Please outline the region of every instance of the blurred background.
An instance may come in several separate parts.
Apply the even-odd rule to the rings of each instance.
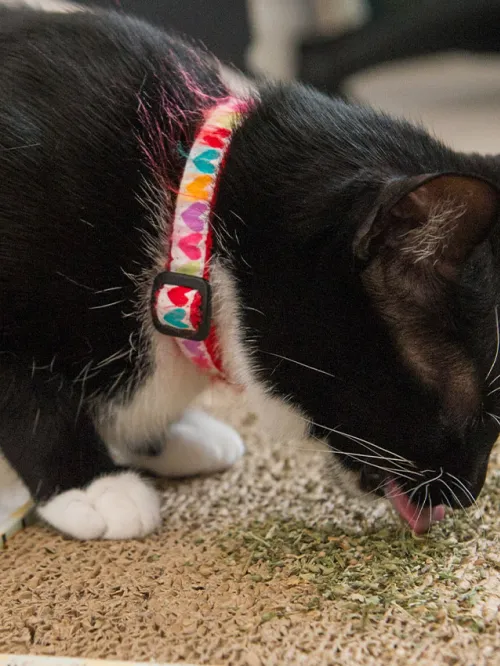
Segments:
[[[81,4],[115,6],[201,40],[224,62],[233,64],[248,75],[286,80],[297,78],[331,93],[344,95],[420,122],[458,149],[500,153],[500,0],[80,0]]]

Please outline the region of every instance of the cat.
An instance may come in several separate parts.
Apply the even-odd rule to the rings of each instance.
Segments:
[[[319,93],[305,86],[264,84],[235,98],[211,54],[134,18],[103,10],[62,14],[7,8],[0,10],[0,386],[0,448],[31,493],[41,517],[66,535],[80,539],[143,537],[161,525],[159,497],[144,471],[159,476],[185,476],[225,470],[245,453],[238,432],[191,405],[199,394],[217,380],[282,402],[313,436],[327,440],[340,482],[352,490],[388,498],[411,529],[421,533],[443,517],[445,504],[455,508],[471,506],[482,489],[492,446],[498,435],[499,260],[498,207],[500,172],[498,158],[455,153],[417,126]]]

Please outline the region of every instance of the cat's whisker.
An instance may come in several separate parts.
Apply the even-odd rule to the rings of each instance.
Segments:
[[[350,456],[355,455],[359,457],[379,460],[383,462],[388,462],[397,461],[397,458],[390,458],[372,454],[357,453],[353,454],[350,452],[341,451],[333,447],[329,447],[328,450],[323,450],[315,448],[299,447],[294,446],[293,449],[298,451],[305,452],[318,453],[328,455],[334,452],[340,455]],[[410,472],[413,474],[416,472]]]
[[[367,492],[366,494],[368,495],[372,495],[377,493],[380,489],[384,488],[387,484],[387,480],[385,479],[379,483],[373,490]],[[384,497],[386,496],[384,491]]]
[[[299,366],[324,375],[341,382],[355,389],[359,392],[366,394],[366,390],[359,386],[351,379],[349,381],[344,378],[340,376],[326,371],[322,369],[296,360],[292,358],[271,352],[267,351],[261,351],[261,353],[270,356],[292,363]]]
[[[387,480],[385,479],[380,483],[372,490],[367,491],[356,495],[356,497],[361,498],[369,497],[372,498],[376,495],[376,499],[380,500],[385,499],[393,499],[401,496],[406,495],[406,491],[396,492],[384,492],[384,496],[382,497],[377,494],[378,491],[383,488],[387,485]]]
[[[373,453],[378,453],[373,447],[363,440],[347,433],[340,431],[337,429],[333,429],[333,432],[340,434],[351,440],[363,446]],[[398,469],[409,474],[420,476],[423,474],[415,469],[410,470],[401,463],[399,456],[394,464],[397,465]],[[403,460],[404,462],[413,467],[416,465],[410,461]],[[380,459],[389,459],[384,456],[380,455]],[[397,454],[391,453],[392,456],[397,456]]]
[[[357,462],[380,470],[389,473],[392,477],[397,478],[406,478],[407,480],[414,481],[414,477],[407,475],[396,469],[375,464],[375,463],[364,460],[359,458],[354,454],[349,454],[348,457]],[[334,449],[332,449],[333,454],[338,452]],[[339,455],[343,454],[340,451]]]
[[[416,493],[419,489],[427,484],[428,485],[429,485],[434,482],[440,480],[444,473],[442,467],[439,474],[435,477],[431,479],[423,481],[420,484],[413,488],[409,497],[410,501],[412,501]]]
[[[462,491],[463,491],[467,498],[471,501],[473,505],[477,507],[477,501],[472,493],[459,478],[449,473],[448,472],[448,477],[450,477],[452,484]]]
[[[453,510],[453,507],[445,491],[441,490],[440,491],[440,495],[446,505],[452,510]]]
[[[100,290],[95,291],[95,293],[108,293],[108,292],[121,290],[124,288],[121,286],[117,286],[115,287],[111,287]]]
[[[420,506],[420,510],[419,511],[415,522],[418,523],[423,511],[427,500],[429,496],[429,485],[428,483],[425,487],[425,493],[424,498],[420,505],[417,506],[417,510],[419,506]]]
[[[333,374],[315,367],[295,360],[285,356],[266,351],[263,351],[264,354],[278,358],[292,363],[305,368],[309,369],[313,371],[330,377],[342,381],[346,381],[341,378]]]
[[[129,349],[127,348],[118,351],[96,364],[95,367],[96,370],[101,369],[106,366],[116,361],[126,357],[129,353]]]
[[[469,519],[470,514],[466,510],[462,503],[457,496],[453,491],[448,484],[446,484],[453,496],[460,506],[460,507],[465,513],[465,519],[468,524],[472,522],[470,518]],[[478,503],[472,495],[471,497],[473,503],[476,508],[479,508]],[[481,524],[484,524],[484,518],[480,517]],[[448,506],[453,509],[452,505],[448,501]],[[456,477],[452,477],[458,481],[461,481]],[[461,490],[460,486],[457,486],[455,482],[456,487]],[[448,472],[448,476],[454,476],[450,475]]]
[[[463,504],[456,494],[450,486],[445,480],[441,478],[440,481],[449,491],[461,509],[465,511],[465,506],[464,508]]]
[[[87,309],[92,310],[104,309],[110,307],[112,307],[121,303],[125,302],[125,299],[121,299],[119,300],[105,304],[96,306],[92,306]]]
[[[492,385],[499,379],[500,379],[500,374],[498,374],[494,379],[490,380],[491,381],[487,384],[491,386]]]
[[[404,473],[399,470],[375,464],[375,463],[358,458],[355,454],[348,454],[348,457],[358,462],[380,470],[386,472],[393,476],[397,478],[406,478],[407,480],[414,481],[414,477]],[[332,446],[332,451],[337,454],[337,451]],[[346,455],[341,452],[339,452],[339,455]]]
[[[414,462],[400,455],[393,451],[391,451],[374,443],[350,434],[341,431],[336,428],[331,428],[313,421],[304,417],[299,417],[301,418],[310,425],[320,428],[329,433],[333,432],[350,438],[358,443],[366,445],[367,448],[372,447],[385,453],[387,453],[391,456],[397,457],[402,463],[405,463],[415,467],[416,466]]]
[[[422,486],[418,486],[417,488],[411,490],[411,493],[410,491],[408,496],[410,504],[411,503],[413,503],[413,498],[415,494],[416,493],[418,488]]]
[[[500,417],[492,413],[488,412],[485,413],[492,418],[497,424],[498,425],[500,426]]]
[[[488,379],[496,364],[498,358],[500,346],[500,332],[499,325],[498,306],[495,306],[495,316],[497,340],[495,355],[493,361],[485,379],[486,380]]]
[[[406,490],[402,490],[398,492],[392,491],[386,493],[385,496],[388,499],[394,499],[398,497],[405,496],[408,494]]]
[[[487,396],[489,396],[495,393],[500,390],[500,386],[498,387],[497,387],[491,391],[487,393]]]
[[[332,447],[327,451],[323,451],[312,449],[306,449],[308,448],[300,449],[295,449],[302,451],[315,451],[326,455],[332,452],[350,457],[354,455],[359,458],[379,460],[384,463],[393,462],[398,459],[392,458],[387,458],[376,455],[371,454],[357,453],[353,454],[350,452],[342,451],[338,449]],[[415,472],[410,472],[410,470],[407,470],[408,472],[413,474]]]
[[[19,151],[28,149],[38,147],[42,145],[41,143],[30,143],[32,144],[27,144],[5,148],[0,148],[0,152],[4,153],[8,152]]]

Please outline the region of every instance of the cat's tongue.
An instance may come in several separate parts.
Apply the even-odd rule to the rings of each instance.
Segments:
[[[404,491],[395,481],[391,480],[386,484],[385,493],[387,498],[403,520],[405,521],[415,534],[422,534],[428,531],[433,523],[443,520],[445,513],[445,509],[443,505],[439,505],[432,508],[425,506],[422,510],[414,503],[410,499]]]

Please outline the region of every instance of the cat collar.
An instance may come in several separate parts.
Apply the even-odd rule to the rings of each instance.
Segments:
[[[154,281],[152,297],[152,311],[155,328],[161,333],[175,337],[183,353],[202,370],[215,377],[224,378],[216,332],[212,317],[210,275],[210,263],[212,240],[212,230],[211,219],[217,192],[217,187],[222,165],[234,131],[241,123],[244,106],[240,99],[229,98],[210,110],[205,121],[196,137],[187,159],[178,192],[170,242],[170,247],[164,271],[159,274]]]

